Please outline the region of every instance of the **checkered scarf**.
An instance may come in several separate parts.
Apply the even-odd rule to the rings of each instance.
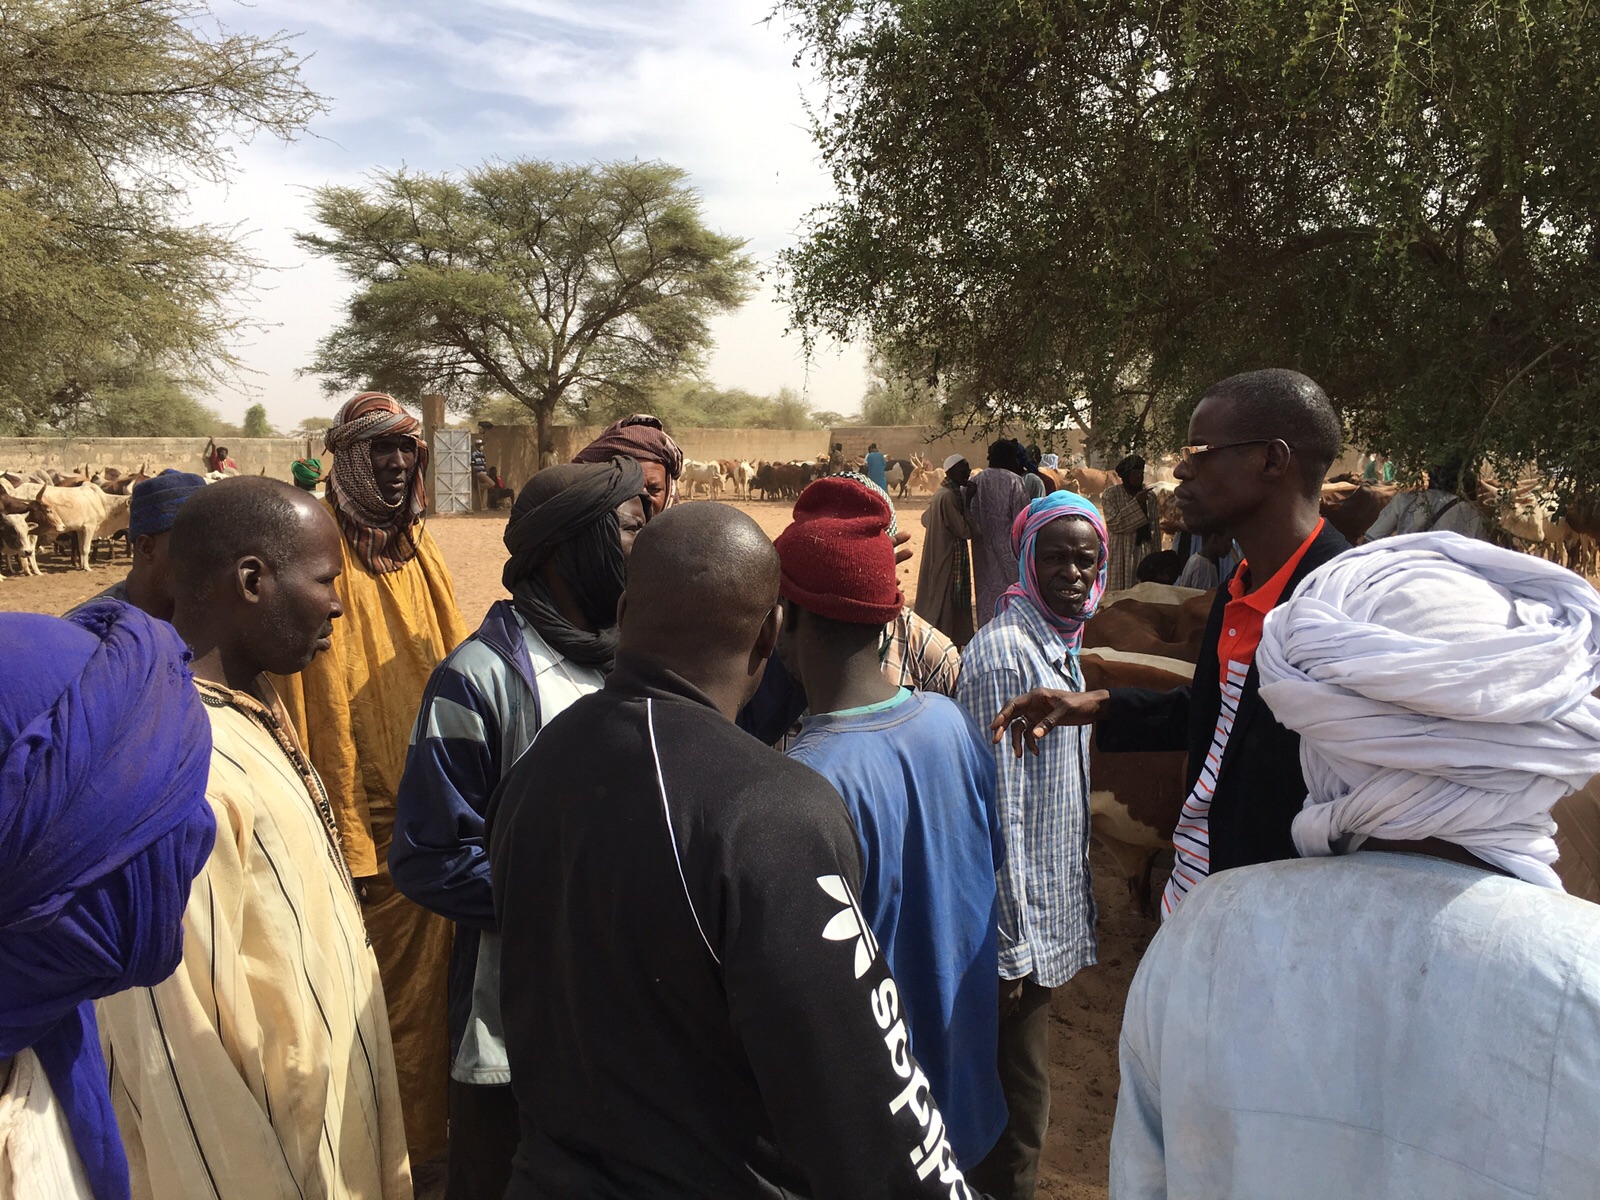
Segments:
[[[421,422],[406,413],[392,396],[374,391],[357,395],[343,406],[325,437],[325,447],[335,458],[327,476],[327,492],[334,502],[335,514],[345,537],[361,561],[376,575],[400,570],[419,551],[413,530],[426,508],[425,473],[428,457],[427,445],[417,435]],[[386,504],[377,485],[370,442],[385,435],[414,437],[417,445],[417,460],[407,497],[397,505]]]

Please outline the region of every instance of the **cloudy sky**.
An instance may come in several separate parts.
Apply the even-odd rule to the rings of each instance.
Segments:
[[[490,158],[537,157],[564,163],[627,158],[663,159],[688,171],[712,228],[749,240],[749,250],[764,267],[795,238],[804,213],[831,194],[807,133],[801,92],[809,79],[792,64],[794,46],[777,23],[766,23],[772,0],[258,0],[248,6],[220,0],[213,11],[232,28],[259,33],[296,31],[309,83],[329,100],[331,111],[291,146],[261,139],[239,150],[239,175],[224,192],[201,188],[191,194],[195,216],[241,223],[255,252],[275,269],[262,276],[245,309],[268,328],[249,334],[239,349],[248,368],[243,387],[218,389],[211,399],[233,420],[258,399],[279,428],[332,408],[315,378],[295,376],[337,317],[351,286],[293,245],[291,231],[308,229],[309,190],[327,182],[357,182],[373,168],[460,169]],[[707,377],[717,385],[770,393],[787,384],[800,390],[815,409],[856,410],[865,380],[863,352],[857,347],[827,347],[808,363],[767,283],[739,312],[719,319]]]

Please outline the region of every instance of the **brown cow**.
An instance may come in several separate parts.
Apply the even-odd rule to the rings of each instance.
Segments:
[[[771,499],[775,492],[781,498],[795,498],[808,481],[805,469],[806,464],[768,462],[760,466],[750,487],[763,491],[764,498]]]
[[[1098,497],[1110,487],[1119,483],[1120,479],[1113,472],[1087,467],[1073,467],[1066,472],[1071,490],[1090,498]]]
[[[1322,516],[1352,544],[1356,544],[1372,525],[1383,510],[1400,491],[1393,484],[1375,484],[1340,481],[1323,484],[1320,506]]]
[[[1084,649],[1104,648],[1183,661],[1192,664],[1198,660],[1205,625],[1208,619],[1215,593],[1206,591],[1177,604],[1152,603],[1131,599],[1118,600],[1101,608],[1084,627]]]
[[[1568,893],[1592,902],[1600,902],[1600,777],[1594,777],[1581,789],[1557,802],[1552,812],[1557,825],[1555,840],[1560,853],[1554,868]]]
[[[120,475],[101,484],[102,490],[113,495],[130,495],[134,486],[150,477],[142,471],[125,475]]]
[[[1107,848],[1123,873],[1131,902],[1147,918],[1157,915],[1152,877],[1158,857],[1169,848],[1186,794],[1186,754],[1181,752],[1101,753],[1090,738],[1090,827],[1092,835]],[[1191,682],[1193,667],[1189,663],[1104,650],[1084,653],[1080,659],[1086,690],[1117,687],[1139,687],[1165,691]]]

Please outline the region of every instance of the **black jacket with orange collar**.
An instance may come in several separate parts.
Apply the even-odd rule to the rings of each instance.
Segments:
[[[1307,792],[1300,765],[1300,736],[1279,723],[1260,697],[1259,672],[1253,664],[1243,687],[1238,712],[1221,760],[1209,813],[1210,873],[1256,863],[1299,857],[1289,830],[1295,815],[1301,811]],[[1145,689],[1111,689],[1110,713],[1097,724],[1096,743],[1101,751],[1188,751],[1186,790],[1192,790],[1212,743],[1222,701],[1217,648],[1229,595],[1226,582],[1218,588],[1191,685],[1164,692]],[[1331,524],[1325,524],[1293,572],[1278,603],[1287,599],[1308,574],[1351,546]]]

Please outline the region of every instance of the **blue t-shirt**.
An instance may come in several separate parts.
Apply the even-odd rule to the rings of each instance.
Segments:
[[[870,708],[807,718],[788,753],[825,777],[845,799],[864,852],[860,904],[893,974],[907,1016],[912,1051],[928,1078],[959,1164],[969,1170],[995,1145],[1008,1117],[997,1069],[998,985],[996,869],[1001,843],[996,821],[996,766],[991,749],[963,708],[942,695],[902,690],[893,701]]]
[[[866,455],[864,473],[881,488],[887,489],[886,468],[886,460],[884,455],[877,451],[871,451]]]

